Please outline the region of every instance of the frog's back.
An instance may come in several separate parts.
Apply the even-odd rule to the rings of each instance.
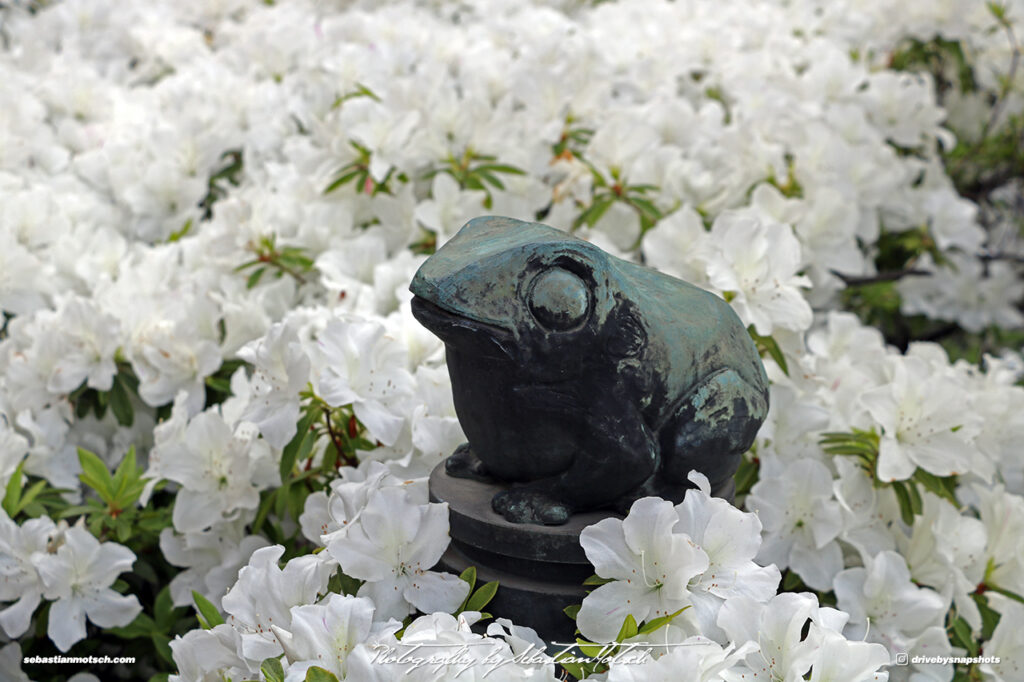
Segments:
[[[648,327],[648,361],[660,365],[660,371],[664,373],[665,409],[671,412],[675,403],[682,399],[706,377],[724,368],[732,368],[755,393],[767,393],[768,382],[755,345],[736,313],[722,298],[696,286],[648,267],[617,259],[616,267],[626,286],[640,298]]]

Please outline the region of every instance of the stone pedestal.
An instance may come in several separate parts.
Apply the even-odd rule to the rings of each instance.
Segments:
[[[430,499],[434,502],[447,502],[449,506],[451,543],[437,568],[459,573],[471,565],[477,568],[478,584],[498,579],[500,586],[495,597],[485,610],[497,617],[507,617],[516,624],[534,628],[546,642],[575,642],[575,623],[562,612],[566,606],[581,603],[587,591],[581,583],[595,573],[579,543],[580,532],[586,527],[614,514],[608,511],[576,514],[563,526],[551,526],[510,523],[491,509],[491,497],[508,486],[452,477],[446,474],[443,461],[432,473],[429,480]]]

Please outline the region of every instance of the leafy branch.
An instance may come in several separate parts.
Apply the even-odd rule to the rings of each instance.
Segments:
[[[359,462],[357,451],[372,450],[380,445],[366,438],[365,428],[355,416],[351,405],[332,407],[310,389],[302,393],[304,404],[295,436],[283,449],[279,468],[281,486],[264,492],[250,531],[255,534],[262,532],[281,544],[286,543],[287,538],[278,522],[288,517],[297,520],[303,511],[306,499],[312,492],[325,489],[337,476],[341,466],[357,466]],[[319,454],[319,464],[314,465]]]
[[[583,159],[583,150],[587,145],[595,132],[593,129],[574,125],[576,121],[572,115],[568,115],[563,129],[557,142],[552,145],[553,160],[562,159],[570,160],[574,158]]]
[[[623,644],[626,640],[643,635],[648,635],[669,624],[678,616],[691,607],[685,606],[674,613],[652,619],[638,624],[632,614],[626,616],[614,642],[605,644],[593,642],[577,637],[577,647],[584,656],[578,657],[566,651],[559,654],[555,660],[561,667],[578,680],[585,679],[591,675],[605,673],[609,668],[608,662],[614,660],[616,656],[627,653],[633,645]],[[572,605],[563,610],[566,614],[575,621],[581,605]]]
[[[228,189],[225,184],[237,187],[240,183],[240,175],[244,167],[243,153],[241,149],[230,149],[221,154],[220,159],[223,163],[210,176],[207,183],[207,192],[199,203],[199,207],[203,209],[203,220],[209,220],[212,216],[213,205],[227,194]],[[187,223],[179,233],[175,233],[179,239],[191,228],[191,223]]]
[[[250,241],[246,248],[256,257],[234,268],[237,273],[254,267],[247,280],[246,285],[249,289],[254,288],[268,270],[273,272],[274,277],[278,279],[287,274],[294,278],[300,285],[307,282],[305,275],[312,271],[315,262],[306,255],[304,249],[297,247],[278,247],[276,243],[276,235],[272,235],[261,237],[255,242]]]
[[[610,178],[606,178],[598,169],[585,161],[590,168],[593,178],[593,195],[590,203],[573,221],[571,229],[575,230],[584,225],[592,228],[614,203],[621,202],[635,211],[640,219],[640,238],[667,214],[647,195],[660,189],[655,185],[643,184],[631,185],[625,182],[617,168],[611,168],[609,172]]]
[[[389,182],[395,175],[395,169],[391,168],[382,180],[378,182],[370,174],[372,151],[363,145],[353,140],[349,140],[349,144],[357,153],[357,158],[336,171],[334,178],[322,192],[326,195],[353,181],[357,191],[373,196],[382,193],[390,194]],[[403,174],[398,174],[398,179],[404,181],[408,179]]]
[[[485,191],[484,207],[490,209],[493,204],[491,189],[505,190],[505,183],[499,178],[499,174],[514,175],[525,175],[524,171],[512,165],[498,162],[496,156],[477,153],[468,147],[461,156],[449,155],[441,165],[426,172],[423,177],[428,180],[440,173],[448,174],[457,182],[462,189]]]
[[[344,94],[337,96],[331,105],[331,109],[338,109],[347,101],[361,97],[365,97],[377,102],[381,102],[381,98],[377,95],[369,88],[361,83],[355,83],[355,89]]]
[[[854,429],[850,432],[829,432],[823,433],[819,443],[828,454],[854,457],[860,467],[866,471],[876,488],[889,487],[894,491],[900,510],[902,520],[908,525],[913,525],[914,517],[922,514],[923,501],[919,487],[951,503],[955,508],[960,509],[960,504],[956,496],[957,476],[940,477],[918,467],[907,480],[882,481],[877,478],[877,471],[880,443],[880,435],[873,429],[869,430]]]
[[[67,507],[58,515],[64,518],[85,514],[88,529],[98,537],[113,535],[123,544],[136,535],[145,534],[155,543],[160,531],[169,526],[171,520],[169,508],[139,509],[136,504],[146,485],[142,468],[136,465],[136,453],[133,445],[129,450],[112,475],[106,464],[95,454],[82,448],[78,448],[78,456],[82,471],[78,478],[100,498],[86,499],[85,504]]]

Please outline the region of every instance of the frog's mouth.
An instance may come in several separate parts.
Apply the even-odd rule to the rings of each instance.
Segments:
[[[498,360],[509,360],[513,359],[514,338],[512,332],[494,324],[478,321],[444,308],[416,294],[411,301],[412,314],[421,324],[441,339],[445,344],[461,350]]]

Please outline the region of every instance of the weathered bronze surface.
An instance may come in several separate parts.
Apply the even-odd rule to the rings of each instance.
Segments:
[[[693,468],[708,476],[713,489],[727,490],[742,453],[750,446],[768,410],[768,382],[756,348],[737,316],[723,299],[674,277],[613,257],[587,242],[548,226],[500,217],[474,218],[422,265],[411,283],[414,316],[445,342],[456,410],[468,440],[445,462],[449,475],[508,484],[491,501],[493,509],[514,523],[564,524],[572,513],[603,508],[627,509],[633,500],[650,494],[679,502],[689,486],[687,475]]]

